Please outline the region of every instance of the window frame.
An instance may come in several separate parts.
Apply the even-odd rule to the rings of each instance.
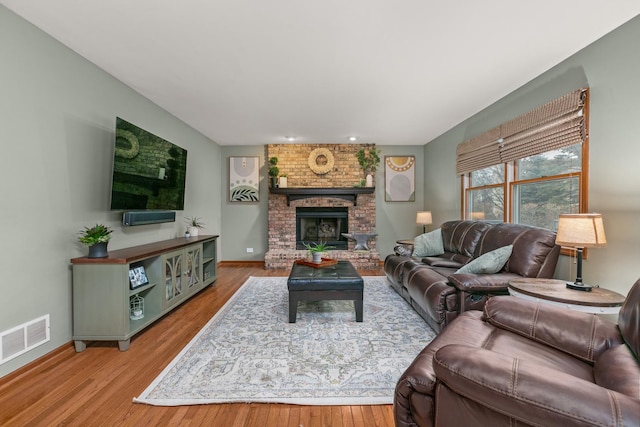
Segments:
[[[469,202],[470,192],[476,190],[481,190],[490,188],[503,187],[504,197],[505,203],[503,215],[503,222],[508,223],[513,223],[513,211],[514,207],[513,194],[515,185],[528,184],[539,182],[545,182],[557,179],[570,178],[578,176],[580,187],[578,194],[578,213],[588,213],[588,205],[589,145],[588,131],[587,136],[582,143],[581,164],[581,171],[520,180],[516,180],[517,170],[516,160],[504,163],[505,171],[504,175],[505,177],[503,184],[492,184],[473,187],[471,177],[472,171],[461,176],[461,217],[466,220],[471,218],[471,213],[469,210]],[[562,247],[561,254],[572,256],[575,254],[575,249]],[[587,130],[588,128],[588,113],[585,116],[585,124]],[[587,249],[585,248],[583,256],[586,260],[587,257]]]

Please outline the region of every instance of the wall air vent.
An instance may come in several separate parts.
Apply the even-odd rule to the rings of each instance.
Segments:
[[[4,363],[50,340],[50,317],[48,314],[0,333],[0,364]]]

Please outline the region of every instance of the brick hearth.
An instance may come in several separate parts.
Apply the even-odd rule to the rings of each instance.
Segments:
[[[322,196],[291,201],[288,207],[286,195],[269,193],[268,204],[268,250],[265,256],[265,269],[290,268],[294,260],[310,258],[307,250],[296,250],[296,207],[348,207],[348,227],[350,233],[371,233],[375,231],[376,215],[375,192],[368,194],[358,194],[356,203],[339,198]],[[288,187],[306,187],[347,188],[352,187],[363,177],[355,153],[362,147],[370,147],[370,145],[293,145],[267,145],[266,159],[275,156],[279,158],[278,166],[282,173],[288,173]],[[347,250],[335,250],[328,252],[326,256],[337,259],[348,260],[358,269],[373,269],[379,266],[380,256],[376,248],[376,242],[373,238],[369,243],[370,251],[353,251],[354,242],[349,241]],[[323,175],[317,175],[307,166],[310,152],[317,147],[328,148],[333,153],[335,162],[333,170]]]

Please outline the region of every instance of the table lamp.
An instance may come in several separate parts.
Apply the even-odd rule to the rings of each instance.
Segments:
[[[422,225],[423,225],[423,233],[427,232],[426,231],[426,225],[432,224],[432,216],[430,211],[419,211],[421,212],[417,212],[416,223]]]
[[[604,230],[602,215],[597,213],[588,213],[584,214],[560,214],[556,239],[556,244],[567,247],[572,247],[576,249],[577,267],[576,278],[575,282],[566,284],[567,288],[584,291],[592,291],[592,286],[582,283],[582,268],[583,248],[588,247],[601,247],[606,245],[606,238]]]

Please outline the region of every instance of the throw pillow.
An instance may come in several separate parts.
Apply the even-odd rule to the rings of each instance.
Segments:
[[[508,245],[486,253],[468,263],[456,271],[456,273],[487,274],[497,273],[502,269],[512,253],[513,245]]]
[[[417,236],[414,240],[413,256],[423,257],[440,255],[444,253],[444,249],[441,231],[440,229],[436,229],[436,230]]]

